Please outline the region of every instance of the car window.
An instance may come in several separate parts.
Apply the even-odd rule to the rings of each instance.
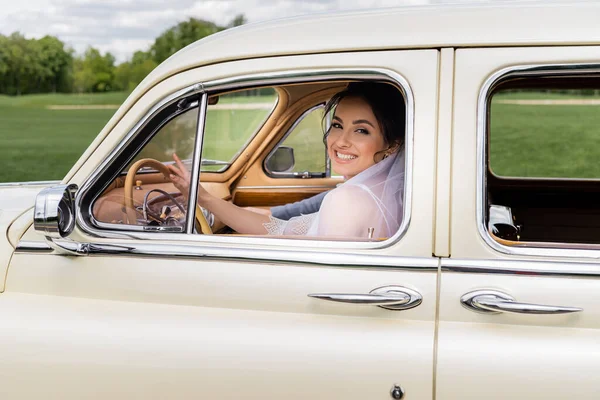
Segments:
[[[265,140],[279,140],[278,149],[290,148],[294,152],[289,170],[329,175],[323,133],[324,96],[322,86],[307,84],[305,88],[292,87],[233,90],[229,87],[227,93],[212,92],[168,99],[141,124],[139,131],[133,131],[104,172],[104,184],[100,179],[90,188],[98,193],[91,201],[92,223],[98,228],[150,232],[208,232],[206,225],[216,234],[263,234],[268,237],[302,238],[306,236],[330,236],[334,240],[354,240],[379,241],[392,237],[401,229],[406,212],[404,197],[405,184],[404,177],[405,159],[403,146],[382,148],[385,143],[382,131],[367,131],[380,127],[377,120],[369,122],[371,128],[365,128],[367,119],[372,117],[371,109],[362,103],[340,103],[335,112],[346,109],[349,128],[345,131],[340,123],[330,125],[330,134],[342,136],[337,167],[344,169],[343,176],[361,175],[365,181],[344,185],[338,196],[325,198],[293,215],[299,218],[282,230],[278,222],[271,227],[260,222],[258,230],[245,231],[218,210],[197,208],[195,221],[186,221],[191,185],[182,185],[176,181],[184,176],[188,183],[195,165],[200,164],[200,182],[205,192],[235,206],[240,200],[240,187],[244,192],[246,205],[258,209],[269,196],[268,204],[286,207],[299,200],[307,200],[317,194],[323,194],[335,187],[337,180],[310,187],[303,185],[270,188],[259,183],[248,186],[248,181],[220,180],[220,176],[236,159],[241,152],[253,148],[258,158],[269,147]],[[287,95],[314,95],[317,106],[307,109],[296,122],[285,121],[286,112],[279,112],[268,125],[263,125],[276,105],[278,91]],[[383,102],[389,114],[403,117],[394,119],[397,140],[404,142],[406,102],[404,93],[393,85],[378,82],[373,84],[392,101]],[[362,211],[353,231],[349,232],[346,216],[357,211],[356,206]],[[360,173],[377,163],[383,165],[374,176]],[[200,118],[199,104],[207,104],[204,126],[198,126]],[[351,162],[357,157],[359,147],[365,150],[364,162]],[[330,95],[344,90],[345,86],[336,81]],[[315,219],[319,210],[326,205],[332,211]],[[201,160],[194,159],[196,146],[201,143]],[[367,117],[352,120],[358,109]],[[183,164],[183,168],[177,168],[176,154]],[[255,165],[262,165],[267,156],[263,155]],[[361,145],[355,149],[348,150],[354,142]],[[196,139],[199,132],[203,135],[202,140]],[[283,126],[291,126],[287,133]],[[373,99],[385,98],[373,95]]]
[[[100,224],[109,224],[113,226],[131,225],[141,227],[148,231],[160,227],[162,231],[182,232],[185,226],[187,208],[186,199],[189,193],[182,193],[170,184],[168,166],[174,163],[174,153],[178,156],[187,167],[191,169],[198,119],[198,101],[184,100],[171,112],[167,111],[165,116],[158,116],[155,122],[147,127],[150,139],[126,167],[122,168],[111,186],[93,204],[92,212],[96,221]]]
[[[283,138],[266,158],[264,168],[268,175],[277,178],[297,177],[301,178],[320,177],[327,177],[331,175],[324,139],[323,126],[323,119],[324,103],[306,111],[292,126]]]
[[[489,97],[486,194],[488,230],[492,237],[503,244],[513,246],[531,246],[533,242],[542,247],[600,245],[600,157],[600,87],[596,78],[585,79],[566,75],[514,80],[499,85]]]

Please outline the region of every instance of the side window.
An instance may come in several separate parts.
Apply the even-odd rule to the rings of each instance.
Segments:
[[[487,191],[488,229],[494,239],[506,245],[514,246],[565,247],[600,244],[600,166],[598,155],[600,151],[600,88],[598,78],[585,78],[569,76],[547,76],[542,78],[510,79],[500,84],[489,96],[488,130]]]
[[[298,177],[302,178],[319,177],[330,177],[330,168],[323,137],[323,115],[324,105],[321,104],[306,111],[293,125],[283,139],[266,158],[264,166],[266,173],[272,177]]]
[[[167,98],[139,123],[140,130],[130,132],[99,175],[93,177],[82,199],[83,218],[95,228],[126,231],[270,235],[293,237],[311,236],[339,240],[379,241],[394,236],[402,227],[406,211],[404,199],[405,179],[406,101],[405,92],[392,84],[381,82],[348,82],[344,84],[337,81],[330,83],[285,84],[280,86],[214,92]],[[281,149],[289,149],[288,166],[272,173],[310,174],[314,176],[331,176],[323,133],[323,124],[329,127],[327,140],[330,145],[331,170],[348,180],[338,188],[333,185],[312,187],[304,184],[267,187],[258,183],[236,179],[248,166],[269,164],[267,149],[275,148],[271,156]],[[322,102],[324,85],[331,94],[331,121],[323,121],[324,103],[309,109],[296,121],[284,104],[291,104],[286,97],[274,114],[279,94],[306,101],[317,93]],[[307,211],[287,207],[289,218],[263,218],[265,197],[269,205],[293,206],[297,200],[315,197]],[[243,213],[247,220],[229,218],[239,204],[240,193],[247,207],[252,207],[259,216]],[[190,194],[190,179],[200,168],[200,188],[197,197]],[[199,104],[207,104],[203,129],[199,129]],[[187,220],[188,206],[196,199],[194,221]],[[376,119],[374,109],[384,116],[385,125]],[[292,126],[281,140],[282,127]],[[345,217],[356,214],[351,225]],[[196,139],[199,132],[203,135],[201,140]]]
[[[143,227],[148,231],[161,225],[163,231],[171,231],[180,232],[184,230],[187,206],[186,197],[170,184],[168,165],[174,162],[173,155],[177,154],[184,164],[191,169],[197,127],[198,109],[197,102],[184,103],[187,108],[174,110],[165,117],[157,117],[159,126],[147,128],[154,131],[150,139],[130,163],[120,171],[118,177],[93,204],[92,212],[95,220],[102,224],[131,225]]]

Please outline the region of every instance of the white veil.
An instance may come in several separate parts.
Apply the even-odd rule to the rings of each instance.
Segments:
[[[343,238],[385,238],[395,235],[402,221],[403,211],[404,177],[404,150],[400,149],[389,157],[363,171],[327,194],[324,199],[319,212],[292,218],[288,221],[279,220],[271,217],[271,222],[264,224],[269,234],[290,235],[331,236]]]

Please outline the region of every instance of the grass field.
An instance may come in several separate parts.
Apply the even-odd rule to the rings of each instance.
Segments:
[[[523,176],[600,178],[600,110],[598,105],[522,105],[501,103],[495,100],[600,99],[598,96],[579,96],[572,94],[528,92],[524,93],[504,93],[495,96],[492,103],[490,148],[491,166],[495,173],[506,176]],[[49,110],[48,105],[118,105],[126,99],[126,93],[70,95],[59,94],[14,97],[0,96],[0,159],[3,167],[0,171],[0,182],[11,182],[61,179],[100,131],[115,111],[110,109]],[[262,108],[257,109],[213,110],[206,130],[211,133],[205,144],[205,158],[230,160],[244,144],[270,110]],[[307,127],[299,126],[300,133],[288,139],[295,147],[323,146],[319,137],[305,133],[320,126],[319,116],[307,118]],[[321,150],[313,152],[314,158],[304,156],[297,152],[297,171],[322,169],[324,162]],[[272,97],[249,97],[233,99],[223,97],[218,105],[253,103],[264,104],[270,102]],[[184,151],[171,147],[168,140],[152,150],[159,153],[155,158],[168,159],[173,151]]]
[[[535,177],[592,178],[600,178],[600,105],[531,105],[501,104],[494,100],[552,100],[575,99],[583,101],[600,99],[598,97],[536,92],[538,93],[508,93],[495,96],[492,102],[490,132],[490,165],[495,174],[506,176]]]
[[[16,97],[0,96],[0,160],[2,168],[0,170],[0,182],[12,182],[61,179],[68,171],[116,110],[48,110],[45,106],[53,104],[120,104],[127,96],[122,93],[112,93],[105,95],[35,95]]]

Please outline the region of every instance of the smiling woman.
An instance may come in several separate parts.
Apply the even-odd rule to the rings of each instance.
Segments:
[[[322,236],[348,238],[376,238],[392,236],[398,229],[402,218],[404,166],[403,150],[405,117],[403,98],[399,91],[388,84],[372,82],[350,83],[347,88],[333,96],[325,105],[325,117],[331,117],[331,124],[326,127],[325,136],[327,150],[334,171],[348,179],[346,183],[327,194],[320,209],[316,212],[295,217],[285,221],[264,214],[241,208],[212,194],[201,186],[198,193],[198,204],[209,210],[220,220],[239,233],[254,234]],[[170,179],[182,193],[189,193],[189,173],[185,165],[176,157],[177,164],[168,166],[172,172]]]

